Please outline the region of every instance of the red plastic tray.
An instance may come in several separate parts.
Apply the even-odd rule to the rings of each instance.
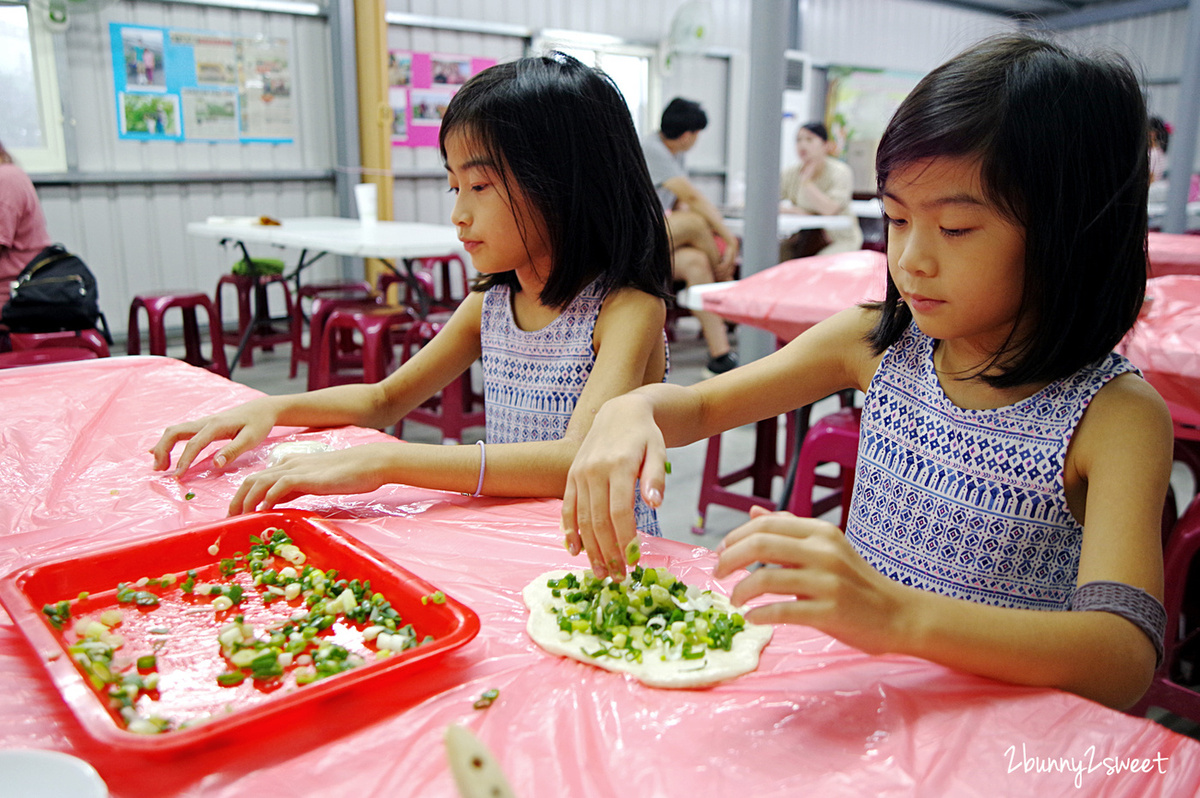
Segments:
[[[247,725],[278,717],[281,713],[388,675],[408,675],[471,640],[481,628],[477,614],[448,595],[444,604],[420,601],[437,588],[320,520],[291,510],[250,515],[183,529],[150,540],[111,547],[25,566],[0,579],[0,601],[37,653],[67,704],[89,733],[102,742],[129,750],[148,753],[172,751],[246,730]],[[405,621],[414,625],[418,639],[432,634],[435,641],[370,662],[370,653],[352,627],[340,621],[332,628],[337,642],[368,653],[368,663],[299,687],[290,673],[282,680],[259,684],[248,678],[240,685],[225,688],[217,684],[214,676],[229,667],[219,653],[216,631],[239,613],[259,631],[268,617],[278,618],[295,608],[282,600],[265,607],[257,593],[248,592],[241,607],[221,613],[204,610],[208,600],[170,601],[166,590],[161,606],[145,612],[115,601],[117,583],[176,574],[181,582],[188,569],[212,569],[220,560],[249,550],[249,538],[273,527],[283,529],[316,567],[338,569],[340,578],[370,580],[372,590],[383,594]],[[77,617],[94,617],[109,608],[119,608],[126,619],[114,630],[127,641],[117,652],[125,659],[149,652],[162,637],[149,630],[171,627],[171,641],[158,652],[163,715],[213,714],[203,724],[152,735],[129,732],[68,655],[66,634]],[[72,599],[72,621],[57,631],[42,612],[43,605]],[[219,540],[219,553],[211,555],[208,548]],[[90,595],[75,605],[81,590]],[[183,705],[167,700],[176,694]]]

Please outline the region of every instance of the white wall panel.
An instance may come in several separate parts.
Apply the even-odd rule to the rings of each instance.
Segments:
[[[892,69],[903,71],[926,72],[977,40],[995,33],[1014,30],[1015,24],[1002,17],[918,0],[800,0],[802,49],[810,54],[816,63]]]
[[[1075,29],[1066,32],[1066,38],[1078,45],[1114,49],[1125,54],[1140,69],[1147,84],[1146,94],[1149,113],[1159,115],[1169,123],[1177,121],[1179,94],[1178,80],[1182,74],[1188,24],[1187,8],[1141,16],[1104,24]],[[1198,148],[1194,163],[1200,163],[1200,142]]]

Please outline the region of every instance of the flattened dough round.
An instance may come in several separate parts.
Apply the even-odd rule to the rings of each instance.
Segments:
[[[610,644],[591,633],[576,633],[564,640],[556,616],[549,608],[566,606],[565,598],[555,598],[546,583],[572,573],[582,579],[584,571],[553,570],[542,574],[523,589],[523,599],[530,612],[527,629],[530,638],[547,652],[613,671],[629,673],[648,686],[664,688],[689,688],[704,687],[748,673],[757,668],[761,651],[771,639],[773,627],[747,622],[744,629],[734,636],[731,651],[709,649],[703,659],[665,661],[656,652],[648,652],[641,663],[604,656],[592,658],[582,652]],[[730,613],[738,611],[725,596],[712,592],[714,609]]]

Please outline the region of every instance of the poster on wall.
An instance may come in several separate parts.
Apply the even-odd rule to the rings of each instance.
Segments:
[[[437,145],[441,121],[450,100],[459,87],[471,76],[496,63],[495,59],[476,58],[470,56],[401,51],[389,51],[388,62],[389,102],[393,111],[392,146],[420,147]]]
[[[874,194],[876,190],[874,165],[876,149],[888,122],[895,111],[921,78],[922,74],[838,66],[831,66],[828,71],[829,81],[826,98],[826,118],[831,140],[837,143],[837,150],[854,172],[854,191]]]
[[[295,137],[294,109],[291,98],[290,46],[288,40],[110,23],[119,137],[124,139],[190,141],[290,143]]]

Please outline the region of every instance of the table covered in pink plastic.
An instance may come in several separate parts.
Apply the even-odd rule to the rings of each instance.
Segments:
[[[1159,233],[1151,232],[1148,236],[1148,258],[1150,266],[1149,274],[1153,277],[1181,274],[1200,275],[1200,235]]]
[[[837,312],[861,302],[883,299],[886,285],[886,258],[881,252],[865,251],[790,260],[703,295],[703,307],[728,319],[764,329],[786,342]],[[1119,349],[1129,357],[1170,404],[1177,419],[1194,424],[1200,421],[1200,275],[1175,274],[1151,278],[1146,283],[1150,304]],[[1200,245],[1200,236],[1177,236],[1194,240]]]
[[[804,258],[788,261],[728,284],[727,288],[703,293],[703,309],[714,312],[731,321],[748,324],[771,332],[781,341],[789,341],[810,327],[839,311],[865,301],[883,299],[886,286],[886,255],[872,250],[859,250],[854,252]]]
[[[1148,279],[1147,288],[1148,305],[1138,322],[1122,342],[1119,350],[1140,368],[1147,379],[1171,406],[1175,420],[1195,426],[1200,424],[1200,275],[1175,274]]]
[[[864,795],[1011,796],[1039,795],[1178,796],[1200,791],[1200,745],[1144,719],[1130,717],[1065,693],[1004,685],[903,656],[866,656],[806,627],[778,627],[757,672],[707,690],[651,690],[624,676],[547,655],[527,639],[520,590],[547,569],[583,566],[562,549],[556,500],[494,500],[394,486],[357,497],[311,497],[294,502],[453,595],[479,613],[483,631],[420,678],[319,703],[303,721],[268,730],[257,741],[184,752],[171,759],[115,754],[84,734],[16,627],[0,612],[0,748],[47,748],[79,756],[96,766],[115,796],[205,795],[455,796],[443,751],[442,732],[451,723],[466,724],[492,749],[520,796],[860,796]],[[264,465],[270,445],[283,440],[317,440],[341,446],[382,439],[382,433],[359,429],[325,430],[277,429],[270,440],[224,472],[204,458],[182,482],[152,469],[147,451],[167,424],[245,401],[257,392],[181,362],[159,358],[117,358],[0,372],[0,573],[10,573],[46,556],[60,556],[221,518],[239,479]],[[668,567],[688,582],[725,589],[711,580],[712,551],[669,541],[651,540],[642,545],[646,564]],[[491,709],[475,710],[473,701],[491,687],[501,692]],[[1128,772],[1132,761],[1150,772]]]

